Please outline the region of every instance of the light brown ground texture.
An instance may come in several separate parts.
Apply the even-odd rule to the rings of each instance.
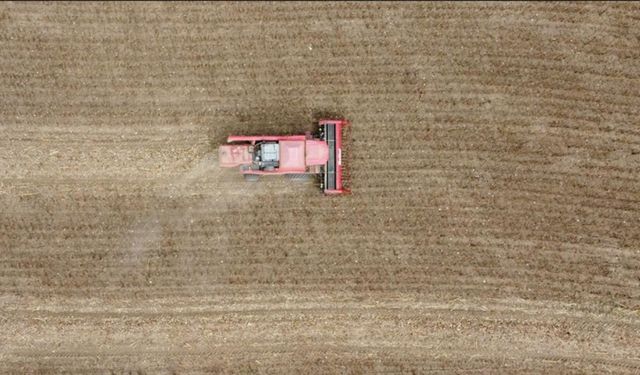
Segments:
[[[364,373],[640,373],[640,4],[636,3],[474,3],[80,4],[2,3],[0,11],[0,372],[113,372]],[[247,186],[236,170],[219,170],[215,150],[228,134],[295,133],[313,128],[314,118],[339,114],[353,121],[348,149],[353,195],[334,199],[321,196],[312,184],[291,185],[278,177]]]

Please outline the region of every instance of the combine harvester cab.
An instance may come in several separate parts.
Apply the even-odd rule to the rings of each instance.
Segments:
[[[336,195],[349,193],[344,184],[342,158],[342,140],[343,128],[348,125],[348,121],[343,119],[326,119],[319,121],[318,136],[313,136],[309,133],[304,135],[282,136],[229,136],[227,140],[229,144],[220,146],[219,151],[219,161],[221,167],[240,167],[240,171],[247,181],[257,181],[261,175],[280,174],[295,180],[307,179],[313,176],[320,176],[320,187],[326,195]]]

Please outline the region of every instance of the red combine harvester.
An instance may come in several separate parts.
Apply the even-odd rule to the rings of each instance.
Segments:
[[[232,144],[223,145],[219,147],[219,161],[221,167],[240,167],[240,171],[247,181],[257,181],[261,175],[284,175],[293,180],[307,179],[315,175],[319,175],[321,188],[325,194],[342,194],[350,192],[343,185],[342,156],[342,129],[350,123],[344,119],[326,119],[319,121],[319,129],[316,135],[311,134],[287,136],[229,136],[227,142]]]

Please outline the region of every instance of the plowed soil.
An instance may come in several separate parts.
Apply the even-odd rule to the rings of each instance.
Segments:
[[[640,367],[640,5],[634,3],[6,3],[0,4],[0,372],[70,372],[407,373],[639,373]],[[352,121],[347,150],[352,196],[325,198],[313,184],[291,184],[277,177],[248,186],[237,171],[217,168],[216,147],[230,134],[292,134],[314,129],[314,121],[323,116],[344,116]]]

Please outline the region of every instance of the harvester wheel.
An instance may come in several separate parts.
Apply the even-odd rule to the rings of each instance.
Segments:
[[[258,181],[260,176],[255,174],[243,174],[245,181],[250,182],[256,182]]]
[[[309,174],[287,174],[286,176],[289,180],[294,181],[301,181],[299,182],[307,181],[311,179],[311,175]]]

